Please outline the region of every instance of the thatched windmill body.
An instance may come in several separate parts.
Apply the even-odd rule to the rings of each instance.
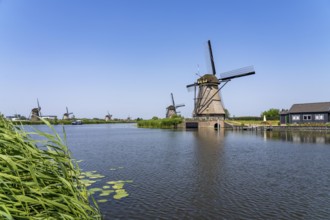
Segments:
[[[107,114],[108,113],[105,117],[105,121],[110,121],[112,117],[112,116],[109,112],[108,110]]]
[[[37,98],[37,105],[38,107],[32,109],[30,115],[30,119],[34,121],[38,120],[40,119],[38,118],[42,116],[41,112],[41,108],[38,100]]]
[[[169,118],[173,116],[173,115],[177,115],[179,112],[178,113],[177,108],[186,106],[183,104],[175,105],[175,103],[173,93],[171,93],[172,105],[168,106],[166,109],[166,118]]]
[[[186,86],[189,88],[194,88],[194,108],[193,117],[199,118],[212,119],[224,119],[225,114],[224,106],[220,94],[220,90],[232,79],[245,76],[251,75],[255,73],[253,66],[246,67],[231,71],[220,74],[221,78],[217,78],[216,73],[211,44],[209,39],[208,44],[209,52],[212,70],[212,74],[206,74],[202,76],[194,83]],[[198,94],[196,98],[197,91]]]
[[[70,119],[70,115],[74,115],[73,114],[71,111],[69,114],[68,107],[66,107],[66,113],[63,114],[63,120],[67,120]]]

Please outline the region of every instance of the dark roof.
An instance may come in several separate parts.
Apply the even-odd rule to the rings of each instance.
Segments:
[[[320,103],[312,103],[296,104],[292,105],[292,106],[289,111],[289,113],[305,113],[322,112],[330,112],[330,102],[322,102]]]
[[[206,74],[204,75],[197,80],[198,84],[203,84],[208,83],[215,84],[219,84],[219,80],[215,75],[211,74]]]
[[[175,110],[175,107],[172,105],[171,105],[166,108],[169,110]]]

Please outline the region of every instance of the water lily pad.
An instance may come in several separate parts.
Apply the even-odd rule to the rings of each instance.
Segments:
[[[101,188],[105,189],[109,189],[111,187],[107,185],[106,185]]]
[[[89,176],[90,179],[95,179],[104,178],[105,176],[98,174],[93,175]]]
[[[92,188],[88,190],[89,192],[93,194],[94,193],[98,191],[104,191],[100,188]]]
[[[87,187],[91,185],[97,181],[92,180],[84,179],[81,180],[82,184],[83,184]]]
[[[98,196],[108,196],[115,191],[113,190],[103,190],[101,194]]]
[[[130,195],[124,190],[126,189],[119,189],[115,191],[117,193],[112,197],[115,199],[121,199]]]
[[[109,184],[114,184],[118,182],[116,181],[109,181],[105,183]]]
[[[80,175],[84,175],[86,178],[95,179],[103,178],[106,177],[100,174],[96,173],[95,173],[92,171],[87,171],[89,172],[84,172]]]
[[[99,203],[104,203],[108,201],[107,199],[101,199],[96,201]]]
[[[118,189],[116,190],[121,189],[122,189],[124,185],[124,183],[118,182],[120,183],[116,183],[111,187],[114,189]]]

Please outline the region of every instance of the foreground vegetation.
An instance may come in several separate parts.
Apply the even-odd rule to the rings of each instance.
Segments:
[[[178,125],[183,122],[183,118],[178,116],[172,116],[174,117],[160,119],[156,117],[151,118],[153,119],[147,120],[139,120],[137,123],[138,127],[145,128],[177,128]]]
[[[38,131],[32,133],[28,133],[20,129],[14,127],[12,123],[0,116],[0,219],[102,219],[97,205],[90,196],[85,186],[79,178],[81,173],[78,164],[72,160],[69,150],[64,142],[47,121],[43,121],[53,130],[54,134],[50,134]],[[31,135],[37,136],[38,141],[31,138]]]

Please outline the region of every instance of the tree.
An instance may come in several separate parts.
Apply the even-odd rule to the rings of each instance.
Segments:
[[[264,115],[265,115],[267,119],[276,120],[280,119],[279,118],[279,109],[272,108],[268,110],[261,113],[261,115],[262,119]]]
[[[225,116],[227,119],[230,118],[230,114],[229,110],[225,108],[225,110],[224,108],[225,114],[227,116]]]

